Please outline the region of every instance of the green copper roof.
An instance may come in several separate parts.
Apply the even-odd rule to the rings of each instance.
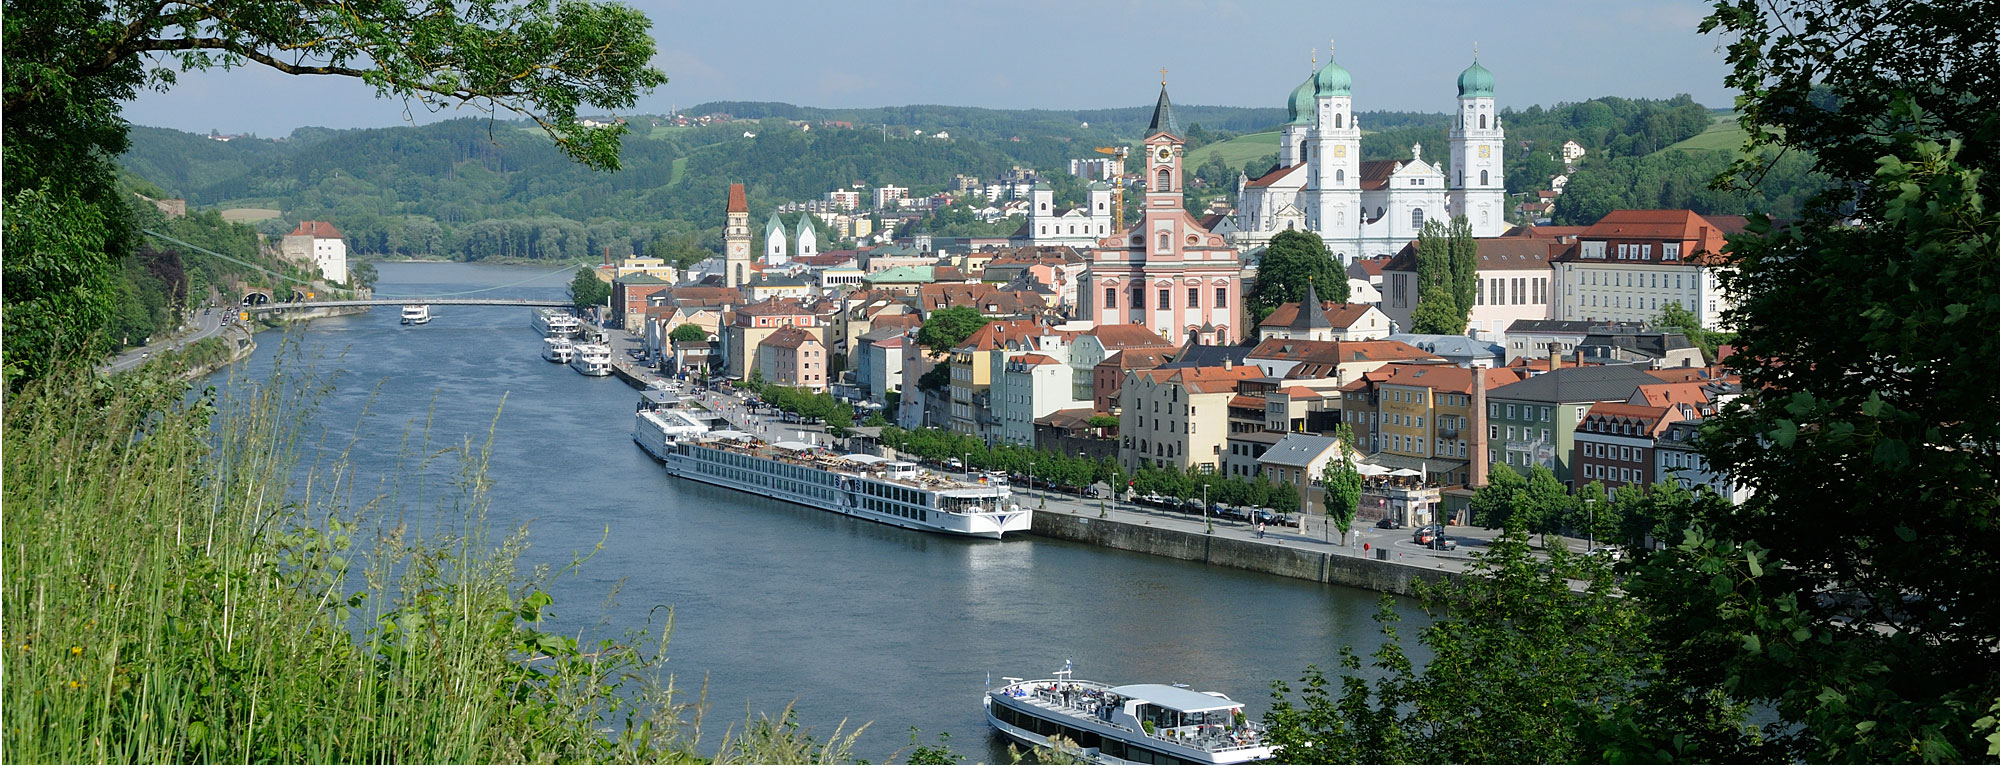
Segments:
[[[1494,79],[1492,74],[1475,60],[1471,65],[1462,72],[1458,79],[1458,90],[1460,98],[1478,97],[1494,97]]]
[[[1316,111],[1315,100],[1315,78],[1309,77],[1291,93],[1288,103],[1289,124],[1312,124],[1315,120]]]
[[[1330,56],[1329,61],[1316,72],[1313,78],[1317,97],[1341,96],[1351,96],[1352,79],[1348,71],[1337,64]]]
[[[783,234],[783,225],[780,216],[774,211],[766,226],[766,233],[774,231]]]
[[[1174,113],[1164,82],[1153,115],[1147,131],[1148,136],[1161,132],[1165,132],[1177,137],[1181,137],[1185,135]]]

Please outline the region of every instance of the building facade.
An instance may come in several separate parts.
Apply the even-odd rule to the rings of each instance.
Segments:
[[[1344,266],[1358,258],[1393,254],[1417,235],[1425,220],[1467,217],[1476,236],[1496,236],[1505,230],[1504,133],[1495,103],[1492,74],[1475,61],[1458,78],[1458,102],[1448,136],[1449,165],[1424,161],[1420,145],[1412,146],[1409,159],[1362,161],[1360,128],[1354,116],[1351,75],[1331,59],[1291,93],[1287,106],[1289,121],[1282,129],[1278,165],[1257,178],[1239,178],[1236,245],[1246,250],[1261,247],[1285,229],[1302,229],[1318,234]]]
[[[1549,262],[1572,245],[1548,239],[1524,237],[1498,237],[1475,240],[1477,248],[1475,300],[1467,326],[1467,330],[1500,333],[1518,321],[1551,319],[1553,271]],[[1417,245],[1411,242],[1383,267],[1382,311],[1405,332],[1412,331],[1411,316],[1418,298]]]
[[[1240,316],[1240,268],[1237,249],[1205,229],[1184,209],[1182,164],[1185,152],[1182,132],[1163,84],[1144,144],[1147,185],[1141,219],[1136,226],[1099,242],[1080,288],[1081,318],[1100,325],[1137,324],[1149,328],[1177,346],[1194,337],[1204,344],[1231,344],[1243,338]]]
[[[1725,265],[1721,258],[1725,236],[1747,225],[1740,216],[1703,216],[1688,210],[1614,210],[1578,235],[1577,245],[1552,260],[1558,289],[1551,318],[1574,321],[1646,322],[1656,320],[1668,304],[1676,304],[1696,315],[1704,328],[1722,328],[1722,315],[1733,306],[1719,285],[1718,270]]]

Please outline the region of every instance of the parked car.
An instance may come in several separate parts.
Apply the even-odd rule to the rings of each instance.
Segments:
[[[1375,523],[1375,527],[1379,529],[1399,529],[1404,527],[1404,524],[1397,518],[1390,516],[1386,516]]]
[[[1289,515],[1268,510],[1260,509],[1255,511],[1253,521],[1270,525],[1297,525],[1297,519]]]
[[[1413,533],[1413,543],[1427,546],[1431,544],[1433,539],[1444,534],[1443,526],[1436,524],[1430,524],[1416,528]]]

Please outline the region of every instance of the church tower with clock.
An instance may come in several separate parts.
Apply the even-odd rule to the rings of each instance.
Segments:
[[[1475,49],[1474,61],[1458,78],[1458,106],[1448,136],[1450,159],[1448,207],[1452,215],[1467,218],[1475,237],[1499,237],[1508,227],[1505,218],[1505,192],[1503,156],[1504,134],[1495,104],[1493,75],[1478,62]]]
[[[1240,306],[1238,251],[1221,236],[1206,230],[1183,206],[1184,133],[1174,113],[1164,82],[1144,140],[1146,189],[1139,221],[1132,227],[1103,240],[1089,255],[1091,263],[1079,286],[1085,316],[1099,325],[1134,324],[1145,326],[1178,345],[1191,341],[1206,344],[1226,344],[1240,340],[1238,313]]]

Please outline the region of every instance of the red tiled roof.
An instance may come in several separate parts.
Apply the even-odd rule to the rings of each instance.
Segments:
[[[741,315],[754,316],[809,315],[814,313],[795,299],[781,298],[774,298],[761,302],[742,306],[736,312]]]
[[[763,345],[787,348],[799,348],[809,344],[819,344],[819,339],[816,334],[794,326],[786,326],[773,333],[763,341]]]
[[[1357,259],[1352,265],[1370,277],[1377,277],[1381,276],[1383,269],[1391,260],[1392,256],[1379,256],[1372,258]]]
[[[1230,399],[1228,406],[1235,408],[1252,408],[1260,410],[1264,409],[1266,403],[1264,399],[1259,397],[1249,395],[1239,394]]]
[[[1692,382],[1693,381],[1651,384],[1638,386],[1636,395],[1648,406],[1661,407],[1676,404],[1686,404],[1699,407],[1710,402],[1706,388],[1708,381]]]
[[[1141,324],[1109,324],[1099,326],[1083,334],[1095,337],[1107,351],[1113,351],[1138,348],[1176,348],[1169,341]]]
[[[729,187],[726,212],[734,212],[748,213],[748,208],[744,185],[736,182]]]
[[[1324,397],[1322,393],[1300,386],[1291,386],[1281,390],[1287,397],[1293,400],[1315,399]]]
[[[1665,430],[1665,425],[1681,419],[1676,413],[1676,407],[1660,407],[1640,406],[1618,403],[1599,403],[1593,405],[1576,430],[1580,433],[1594,432],[1593,426],[1609,422],[1635,424],[1639,425],[1642,433],[1651,436],[1656,436]]]
[[[1586,226],[1515,226],[1501,236],[1508,237],[1543,238],[1560,238],[1577,236],[1590,227]]]
[[[300,221],[298,226],[286,236],[311,236],[317,239],[340,239],[344,236],[329,223],[321,221],[309,221]]]
[[[1390,178],[1405,162],[1401,160],[1373,160],[1362,162],[1358,173],[1361,190],[1377,190],[1386,188]]]
[[[1425,388],[1448,393],[1470,394],[1473,390],[1475,378],[1471,369],[1450,365],[1393,363],[1368,372],[1363,378],[1342,388],[1360,390],[1370,385],[1394,385]],[[1499,368],[1483,370],[1489,391],[1527,378],[1518,370]]]
[[[1323,301],[1322,305],[1325,314],[1334,329],[1348,329],[1374,306],[1365,304],[1341,303]],[[1289,327],[1297,317],[1299,302],[1284,303],[1257,326]]]
[[[1067,339],[1081,333],[1071,330],[1059,330],[1044,326],[1034,320],[1008,320],[990,322],[976,331],[953,350],[987,351],[1008,349],[1010,343],[1016,346],[1010,350],[1023,350],[1033,348],[1037,337],[1056,336]]]
[[[1143,369],[1153,369],[1171,360],[1176,348],[1143,347],[1130,349],[1121,352],[1103,362],[1099,366],[1108,365],[1115,368],[1132,370]]]
[[[1306,167],[1305,162],[1287,167],[1274,167],[1262,175],[1249,181],[1246,185],[1251,188],[1258,188],[1271,186],[1292,173]]]
[[[1570,245],[1550,239],[1521,237],[1476,238],[1477,262],[1476,269],[1481,271],[1496,270],[1548,270],[1551,259],[1560,255]],[[1417,272],[1417,243],[1411,240],[1382,269],[1387,271],[1406,272]]]
[[[1169,369],[1153,369],[1138,373],[1156,382],[1176,382],[1192,393],[1215,393],[1236,391],[1241,381],[1262,378],[1262,371],[1251,365],[1226,367],[1221,366],[1203,367],[1181,367]]]
[[[1008,359],[1008,363],[1018,363],[1029,366],[1038,366],[1048,364],[1059,364],[1062,363],[1049,356],[1037,353],[1028,353]]]

